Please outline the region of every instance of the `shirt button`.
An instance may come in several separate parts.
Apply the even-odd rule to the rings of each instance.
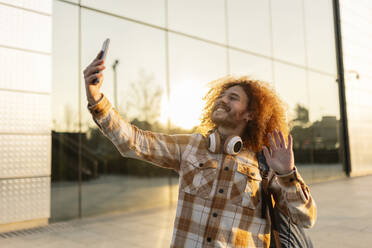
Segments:
[[[213,217],[217,217],[217,213],[213,213]]]
[[[207,242],[211,242],[212,239],[209,237],[207,237]]]
[[[227,171],[230,169],[227,167],[225,167],[224,170]]]
[[[219,189],[219,193],[223,193],[225,191],[223,189]]]
[[[202,167],[204,164],[203,163],[199,163],[199,167]]]

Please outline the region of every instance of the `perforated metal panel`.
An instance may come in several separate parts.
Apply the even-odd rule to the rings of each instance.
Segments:
[[[51,147],[51,135],[38,136],[34,135],[29,136],[25,135],[0,135],[0,178],[35,176],[45,176],[50,175],[51,153],[50,151]]]
[[[0,68],[2,68],[0,76],[0,88],[37,92],[51,92],[51,74],[52,70],[51,65],[51,56],[42,54],[32,53],[26,53],[26,52],[13,49],[4,48],[0,47]]]
[[[0,5],[0,33],[4,35],[0,35],[0,44],[7,46],[28,49],[43,52],[51,52],[51,16],[47,16],[3,5]]]
[[[50,98],[51,86],[51,45],[52,41],[51,34],[52,17],[50,16],[52,9],[52,0],[0,0],[0,34],[0,62],[1,71],[0,76],[0,213],[0,224],[13,223],[38,219],[44,219],[50,216],[51,124],[51,102]]]
[[[0,91],[0,112],[0,133],[26,133],[49,134],[51,129],[50,97],[49,95],[44,95],[23,93],[3,91]]]
[[[49,218],[50,214],[50,177],[45,177],[41,178],[28,178],[22,179],[0,180],[0,224],[23,221],[33,219]]]

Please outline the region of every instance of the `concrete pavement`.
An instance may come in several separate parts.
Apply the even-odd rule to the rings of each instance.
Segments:
[[[29,248],[86,247],[98,248],[109,247],[146,247],[158,248],[169,247],[175,213],[175,206],[170,207],[145,210],[140,212],[118,213],[108,215],[52,224],[47,227],[23,232],[0,234],[0,247],[18,248],[25,247]],[[318,220],[314,228],[308,231],[313,241],[315,247],[337,248],[342,247],[372,247],[372,176],[367,176],[315,184],[310,186],[313,195],[318,206]]]

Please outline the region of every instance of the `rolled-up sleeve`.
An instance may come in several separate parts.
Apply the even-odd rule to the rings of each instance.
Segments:
[[[288,215],[294,223],[300,226],[307,228],[311,228],[315,224],[317,216],[317,208],[314,200],[311,195],[309,187],[307,186],[296,168],[293,171],[285,175],[274,175],[274,176],[270,185],[270,189],[273,194],[275,202],[280,210],[284,213]]]

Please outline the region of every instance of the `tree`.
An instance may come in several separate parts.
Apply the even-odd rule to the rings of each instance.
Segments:
[[[296,117],[293,121],[292,119],[293,122],[298,122],[298,124],[303,125],[307,125],[309,122],[309,110],[305,107],[298,103],[297,102],[295,109]]]
[[[145,122],[150,123],[154,123],[156,119],[160,116],[160,107],[163,90],[159,85],[154,83],[154,74],[146,74],[142,68],[139,72],[139,79],[135,82],[130,82],[130,93],[132,93],[127,95],[132,96],[128,102],[128,107],[136,110],[138,115],[136,119]]]

